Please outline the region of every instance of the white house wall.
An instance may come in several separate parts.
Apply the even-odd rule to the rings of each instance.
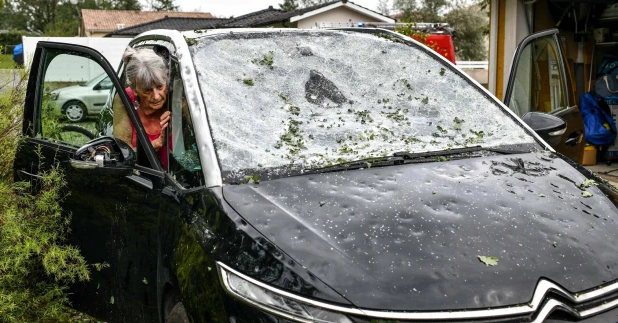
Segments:
[[[345,7],[340,7],[315,15],[309,17],[298,21],[298,28],[307,29],[311,29],[316,27],[316,23],[332,23],[365,22],[378,22],[376,19],[371,17],[352,10]]]
[[[490,46],[489,69],[489,90],[501,100],[508,83],[509,74],[513,58],[518,45],[529,33],[528,24],[527,24],[525,7],[522,1],[518,0],[491,0],[491,9]],[[500,53],[497,45],[499,41],[499,18],[500,5],[504,5],[504,18],[503,51]],[[498,77],[502,77],[501,81],[503,86],[501,92],[497,94],[497,90]],[[503,61],[502,70],[498,72],[498,61]]]
[[[98,51],[104,56],[114,69],[118,67],[121,61],[122,55],[131,38],[96,38],[74,37],[22,37],[25,63],[28,68],[31,64],[32,58],[36,49],[36,46],[39,41],[45,41],[74,44],[90,47]],[[52,61],[46,75],[46,81],[59,82],[77,82],[86,81],[100,74],[102,71],[98,64],[88,59],[74,56],[61,55]]]

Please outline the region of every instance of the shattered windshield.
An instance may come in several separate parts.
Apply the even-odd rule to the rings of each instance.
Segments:
[[[365,158],[389,156],[396,152],[413,152],[436,151],[471,146],[495,147],[515,145],[538,148],[533,138],[493,101],[446,65],[419,48],[372,34],[335,31],[305,31],[301,32],[235,33],[201,38],[191,49],[222,171],[241,174],[246,170],[287,168],[292,164],[298,169],[317,168]]]

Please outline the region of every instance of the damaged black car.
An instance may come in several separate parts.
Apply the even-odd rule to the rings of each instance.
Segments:
[[[448,61],[414,40],[385,30],[213,30],[201,32],[151,31],[136,37],[129,45],[162,51],[169,66],[170,144],[165,165],[158,157],[124,89],[124,66],[115,71],[97,51],[76,45],[38,42],[25,105],[24,140],[15,159],[15,178],[37,182],[37,171],[56,165],[65,172],[69,192],[62,208],[72,214],[71,243],[79,247],[87,261],[111,265],[93,273],[91,281],[74,285],[73,307],[110,322],[479,322],[610,322],[618,316],[618,191],[546,144],[560,141],[568,125],[558,116],[532,112],[520,118]],[[109,94],[107,119],[81,142],[72,135],[52,137],[45,123],[44,90],[63,60],[84,61],[95,73],[106,72],[115,86]],[[117,101],[136,127],[137,150],[113,136],[118,109],[108,110]],[[554,34],[537,36],[551,42]]]

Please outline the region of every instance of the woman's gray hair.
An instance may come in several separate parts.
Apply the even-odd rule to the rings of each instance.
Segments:
[[[155,83],[158,87],[167,84],[168,73],[168,69],[163,58],[155,53],[152,49],[145,48],[135,49],[127,47],[123,55],[123,61],[125,65],[126,81],[128,86],[135,90],[145,91],[151,89],[152,83]],[[140,89],[135,89],[136,85],[140,87]]]

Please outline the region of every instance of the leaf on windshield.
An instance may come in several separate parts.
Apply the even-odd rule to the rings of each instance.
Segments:
[[[582,193],[582,197],[586,198],[591,197],[594,195],[592,194],[591,193],[587,191],[583,191]]]
[[[250,176],[245,176],[245,180],[246,179],[248,184],[259,184],[259,180],[260,180],[259,174],[254,174]]]
[[[461,130],[461,126],[465,121],[462,119],[457,118],[459,117],[455,117],[453,121],[455,124],[454,129],[457,130]]]
[[[598,184],[595,180],[591,179],[587,179],[579,186],[582,188],[590,188],[588,187],[595,185],[593,186],[598,186]]]
[[[252,63],[261,65],[266,66],[271,69],[273,69],[273,56],[270,54],[265,54],[261,60],[257,59],[259,58],[254,58],[252,61]]]
[[[110,303],[113,305],[115,301],[114,298],[114,296],[111,296]]]
[[[286,95],[282,93],[278,95],[280,96],[279,97],[283,99],[286,103],[289,101],[289,97]]]
[[[144,277],[142,281],[145,285],[148,285],[148,282],[146,278]]]
[[[498,259],[497,257],[485,256],[477,256],[478,259],[482,262],[488,266],[496,266],[498,263]]]
[[[254,82],[253,79],[249,78],[245,79],[242,80],[244,84],[248,85],[249,86],[254,86]]]
[[[186,42],[188,46],[192,46],[196,44],[197,44],[197,40],[193,38],[187,38],[186,36],[184,37]]]
[[[537,196],[542,197],[546,197],[546,195],[544,194],[540,194]]]
[[[327,202],[323,201],[320,201],[319,204],[320,208],[321,207]]]

